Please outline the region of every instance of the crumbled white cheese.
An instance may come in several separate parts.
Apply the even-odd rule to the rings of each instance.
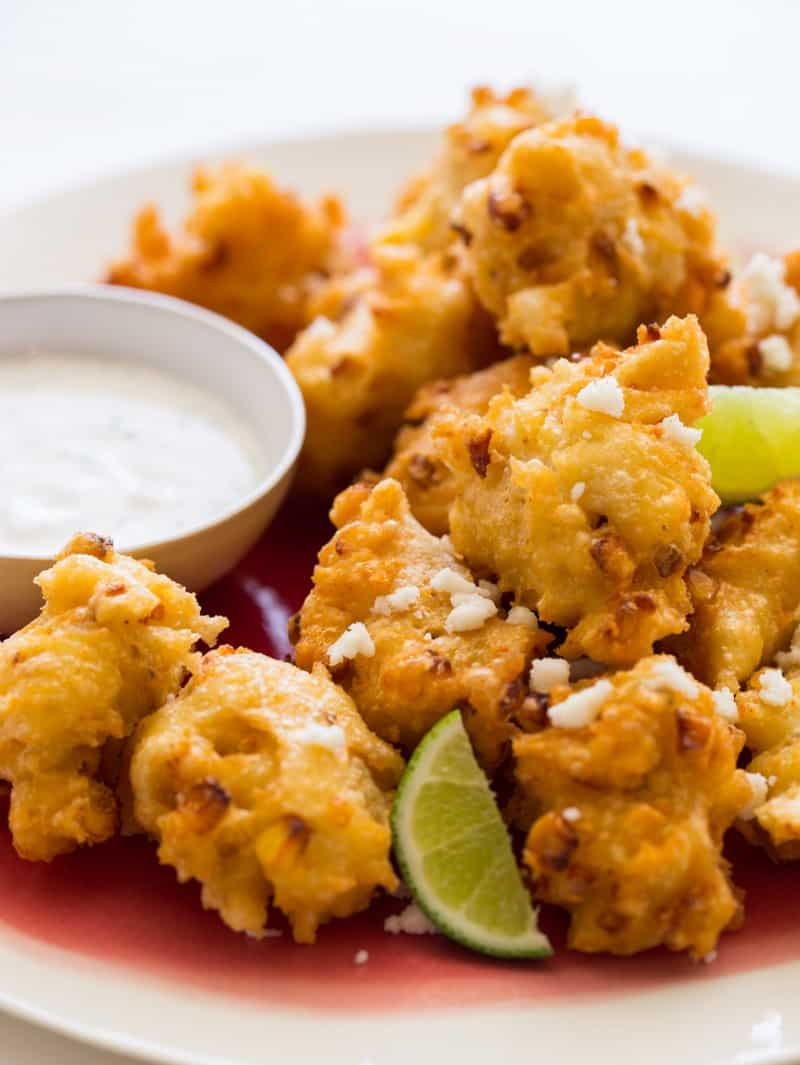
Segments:
[[[683,190],[675,202],[675,207],[695,217],[701,214],[707,208],[707,199],[705,194],[697,185],[687,185]]]
[[[733,693],[729,688],[725,687],[712,692],[712,697],[715,710],[718,714],[726,720],[732,723],[736,723],[739,719],[739,714]]]
[[[767,798],[769,786],[767,780],[762,774],[758,773],[745,772],[745,776],[750,784],[752,793],[751,798],[739,813],[740,820],[752,820],[757,809],[764,804]]]
[[[763,333],[774,330],[783,331],[789,329],[800,316],[800,298],[795,290],[785,283],[785,265],[782,260],[772,258],[762,253],[757,253],[741,273],[739,283],[746,291],[749,324],[756,333]]]
[[[499,604],[501,597],[500,589],[496,583],[482,579],[478,581],[478,589],[479,593],[487,597],[497,604]]]
[[[473,581],[464,577],[449,567],[445,567],[437,572],[431,580],[430,585],[433,590],[445,593],[451,596],[457,594],[470,593],[474,594],[477,590]]]
[[[679,445],[689,448],[695,447],[701,438],[702,430],[685,426],[677,414],[673,414],[664,418],[659,424],[665,438]]]
[[[336,752],[346,749],[346,739],[344,731],[339,725],[327,725],[310,722],[295,731],[294,738],[297,742],[304,745],[322,747]]]
[[[585,482],[576,482],[572,487],[570,491],[570,497],[573,502],[577,502],[583,495],[586,487]]]
[[[592,723],[599,713],[602,707],[613,691],[613,686],[607,679],[601,679],[590,687],[569,696],[561,702],[550,707],[548,713],[551,724],[557,727],[570,729],[585,727]]]
[[[394,613],[403,612],[416,603],[420,597],[420,589],[414,585],[407,585],[396,588],[391,594],[375,598],[372,608],[372,612],[379,615],[388,616]]]
[[[785,706],[793,696],[793,690],[791,684],[787,681],[779,668],[763,670],[759,678],[759,697],[762,703],[773,706]]]
[[[369,955],[368,951],[364,949],[360,949],[354,956],[354,961],[356,965],[364,965],[368,961]]]
[[[561,815],[564,820],[571,823],[577,822],[581,817],[581,812],[577,807],[571,806],[573,807],[568,807],[562,810]]]
[[[469,631],[480,628],[484,622],[497,613],[497,605],[489,599],[477,593],[469,594],[459,594],[453,597],[458,600],[445,620],[445,630],[450,633]]]
[[[778,777],[774,775],[770,775],[767,779],[768,784],[770,788],[774,786],[777,782]]]
[[[645,247],[636,218],[629,217],[627,221],[622,237],[622,241],[631,253],[636,256],[643,256],[645,252]]]
[[[769,371],[775,373],[785,372],[791,369],[794,361],[794,354],[792,348],[785,337],[777,334],[773,334],[761,340],[758,345],[758,351],[761,357],[764,368]]]
[[[511,624],[523,625],[532,630],[538,629],[538,620],[534,612],[525,606],[520,605],[516,605],[509,610],[506,619],[507,622]]]
[[[584,430],[582,433],[582,437],[584,440],[591,441],[592,439],[592,434],[588,430]]]
[[[392,934],[404,933],[413,935],[430,934],[436,934],[436,928],[416,904],[412,903],[399,914],[388,917],[384,922],[385,931]]]
[[[586,409],[607,415],[614,418],[620,418],[623,413],[625,402],[624,393],[613,374],[590,382],[579,391],[576,398],[578,403]]]
[[[319,315],[307,326],[303,333],[304,339],[328,339],[336,334],[336,327],[330,319],[324,316]]]
[[[699,687],[686,671],[673,660],[664,660],[656,663],[651,670],[651,676],[645,681],[645,685],[652,690],[669,690],[685,696],[689,699],[695,699],[699,693]]]
[[[354,622],[342,634],[328,649],[328,661],[331,666],[336,666],[346,659],[354,659],[359,653],[369,658],[375,655],[375,647],[371,637],[365,625],[361,622]]]
[[[703,956],[702,961],[706,964],[712,964],[716,960],[718,955],[716,950],[713,950]]]
[[[551,657],[534,660],[530,670],[530,685],[533,690],[547,695],[556,688],[569,683],[570,665],[565,659]]]
[[[500,592],[496,585],[488,581],[481,581],[479,586],[470,579],[464,577],[450,568],[446,567],[434,575],[430,583],[432,589],[449,595],[452,608],[445,621],[445,628],[448,633],[470,631],[481,627],[485,621],[497,613]]]

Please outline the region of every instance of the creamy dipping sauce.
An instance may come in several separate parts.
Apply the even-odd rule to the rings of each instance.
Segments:
[[[55,554],[75,532],[87,530],[110,536],[123,549],[171,538],[213,519],[255,489],[264,472],[255,438],[236,411],[208,391],[163,371],[136,364],[62,355],[34,354],[0,358],[0,554]]]

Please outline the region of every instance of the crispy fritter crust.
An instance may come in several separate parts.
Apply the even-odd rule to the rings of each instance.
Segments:
[[[131,775],[135,815],[141,826],[159,840],[159,860],[175,868],[181,881],[194,878],[202,884],[204,906],[218,911],[229,928],[262,936],[270,901],[287,915],[297,942],[313,943],[319,925],[335,917],[344,917],[367,907],[376,888],[395,889],[397,881],[389,859],[391,840],[388,818],[391,795],[404,765],[399,754],[368,731],[347,695],[334,685],[321,666],[311,676],[292,666],[249,651],[223,648],[206,656],[199,671],[176,698],[142,723],[132,740]],[[340,744],[325,745],[324,736],[338,733]]]
[[[515,347],[526,347],[537,356],[562,355],[586,348],[599,339],[630,343],[640,322],[664,319],[669,314],[702,313],[726,272],[714,245],[715,220],[707,208],[680,199],[688,184],[683,178],[653,165],[642,151],[623,148],[616,128],[592,116],[579,115],[524,132],[513,140],[490,176],[469,186],[463,195],[458,220],[467,243],[467,254],[479,298],[499,321],[502,342]]]
[[[444,459],[455,475],[456,498],[449,514],[453,543],[472,567],[497,574],[501,588],[537,610],[542,619],[570,629],[560,653],[570,658],[584,654],[607,663],[630,665],[652,650],[654,640],[685,629],[690,603],[684,578],[687,568],[699,559],[718,500],[711,488],[709,466],[693,447],[674,441],[659,423],[674,413],[689,426],[707,410],[707,346],[695,318],[670,319],[662,329],[641,328],[638,346],[621,353],[600,343],[588,358],[574,364],[562,359],[551,368],[535,368],[530,393],[519,400],[507,393],[492,400],[487,416],[444,415],[438,429]],[[586,385],[613,374],[624,395],[624,410],[619,418],[584,407],[576,397]]]
[[[428,381],[472,371],[492,360],[497,354],[495,330],[477,302],[456,255],[424,255],[411,245],[385,245],[374,248],[374,273],[359,272],[350,282],[334,280],[331,293],[320,292],[315,306],[326,309],[301,333],[287,355],[287,363],[303,393],[309,423],[298,474],[298,486],[307,492],[328,497],[366,466],[381,467],[387,458],[405,410],[418,388]]]
[[[767,781],[767,794],[764,802],[754,808],[752,818],[739,823],[739,828],[750,841],[766,848],[773,858],[779,860],[795,860],[800,858],[800,672],[796,668],[786,676],[793,693],[785,705],[772,705],[762,700],[760,687],[761,671],[751,678],[748,688],[737,696],[740,724],[746,736],[747,746],[754,756],[748,768],[751,772],[763,774]]]
[[[432,533],[439,536],[446,534],[449,528],[449,510],[455,495],[454,477],[439,457],[435,431],[444,410],[453,409],[467,413],[485,414],[491,399],[507,389],[515,398],[524,395],[530,388],[530,372],[536,361],[528,355],[517,355],[499,362],[485,369],[449,380],[436,381],[422,387],[407,410],[405,416],[405,424],[396,437],[393,457],[384,472],[385,477],[394,478],[402,484],[414,515],[420,523]]]
[[[731,283],[713,298],[706,313],[702,317],[702,323],[708,339],[711,361],[709,379],[713,384],[783,387],[800,385],[800,317],[789,328],[781,328],[753,311],[752,294],[748,292],[748,285],[739,278],[732,278]],[[776,336],[785,340],[791,355],[791,364],[785,369],[776,369],[763,355],[759,345],[767,338]],[[786,283],[800,295],[800,251],[796,251],[783,258]]]
[[[178,232],[171,236],[162,223],[156,206],[146,205],[135,218],[130,256],[111,265],[104,279],[108,283],[151,290],[175,296],[216,311],[246,327],[282,351],[307,322],[307,300],[322,278],[351,264],[343,240],[345,213],[338,199],[326,196],[316,203],[306,203],[292,193],[278,187],[268,173],[231,162],[215,170],[197,169],[192,178],[193,207]]]
[[[483,766],[495,768],[507,750],[511,732],[510,718],[521,704],[527,691],[526,676],[532,658],[542,652],[551,638],[547,633],[493,617],[473,631],[447,633],[444,625],[452,606],[447,595],[430,587],[432,577],[447,567],[470,579],[470,573],[456,557],[447,541],[430,536],[412,516],[400,484],[386,479],[371,490],[358,484],[338,497],[331,515],[339,531],[320,553],[313,586],[294,628],[297,664],[306,669],[328,660],[328,649],[353,622],[363,622],[376,648],[372,657],[359,654],[334,673],[338,681],[353,698],[366,723],[380,736],[410,751],[441,717],[460,706]],[[384,617],[373,612],[376,599],[408,585],[419,589],[419,600],[407,609]]]
[[[800,614],[800,482],[784,482],[762,497],[761,503],[749,504],[728,518],[707,545],[699,565],[688,574],[687,580],[694,606],[689,631],[669,643],[669,648],[699,679],[713,687],[727,686],[734,691],[760,666],[770,661],[775,653],[787,645]]]
[[[126,737],[141,718],[163,703],[200,662],[194,647],[200,639],[212,646],[227,621],[202,615],[195,597],[165,576],[154,573],[150,565],[116,553],[110,541],[83,534],[70,543],[52,568],[37,579],[46,600],[39,618],[0,644],[0,777],[12,784],[10,823],[15,848],[23,858],[46,861],[81,844],[99,843],[113,835],[118,817],[114,795],[98,776],[106,742]]]
[[[631,954],[662,944],[672,950],[686,950],[699,959],[713,950],[721,932],[737,920],[741,909],[720,850],[724,833],[752,796],[751,787],[736,762],[744,737],[714,712],[711,691],[698,685],[694,699],[670,689],[658,675],[657,665],[674,661],[664,655],[642,659],[632,671],[611,676],[612,691],[592,725],[572,730],[550,726],[514,740],[518,794],[515,806],[522,827],[529,829],[524,855],[537,898],[566,908],[572,916],[568,946],[579,951]],[[553,692],[553,703],[561,702],[571,692],[566,687]]]
[[[461,121],[452,125],[445,131],[443,146],[430,171],[413,178],[403,191],[395,207],[394,215],[379,230],[377,239],[394,243],[414,243],[428,251],[445,248],[453,239],[451,216],[464,188],[472,182],[489,174],[510,142],[518,133],[547,121],[553,117],[551,105],[528,88],[516,88],[503,97],[485,86],[472,90],[469,110]]]

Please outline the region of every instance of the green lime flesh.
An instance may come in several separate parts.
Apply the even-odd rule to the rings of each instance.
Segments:
[[[724,504],[735,504],[756,498],[782,480],[800,477],[800,388],[764,388],[712,386],[710,390],[712,409],[696,426],[704,431],[697,448],[709,462],[712,472],[712,485]]]
[[[417,905],[443,934],[472,950],[503,958],[541,958],[553,953],[547,938],[538,930],[536,914],[517,868],[508,834],[488,782],[473,753],[458,710],[441,720],[426,736],[413,754],[400,783],[392,812],[393,841],[399,867]]]

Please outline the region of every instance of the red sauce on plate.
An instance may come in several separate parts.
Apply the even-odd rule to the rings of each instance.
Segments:
[[[698,964],[659,949],[627,960],[564,951],[564,916],[545,907],[541,922],[557,947],[555,957],[540,963],[503,963],[468,953],[439,936],[390,935],[383,931],[383,919],[406,903],[382,898],[365,914],[324,926],[314,947],[293,945],[284,925],[282,937],[256,941],[229,931],[214,913],[202,910],[197,885],[179,885],[172,870],[158,865],[153,844],[141,838],[120,840],[60,858],[48,865],[21,861],[13,850],[7,830],[0,831],[0,919],[15,930],[68,951],[138,970],[143,978],[154,976],[259,1002],[338,1009],[392,1009],[506,1003],[645,990],[678,981],[704,981],[722,975],[800,958],[800,924],[796,919],[796,892],[800,892],[800,868],[774,865],[731,833],[730,857],[734,860],[736,882],[747,891],[747,917],[743,930],[723,936],[714,964]],[[233,620],[226,639],[280,656],[289,652],[284,623],[305,596],[317,548],[330,532],[323,515],[294,506],[286,507],[265,538],[235,571],[203,597],[207,610],[226,614]],[[366,964],[355,965],[355,954],[368,951]]]

